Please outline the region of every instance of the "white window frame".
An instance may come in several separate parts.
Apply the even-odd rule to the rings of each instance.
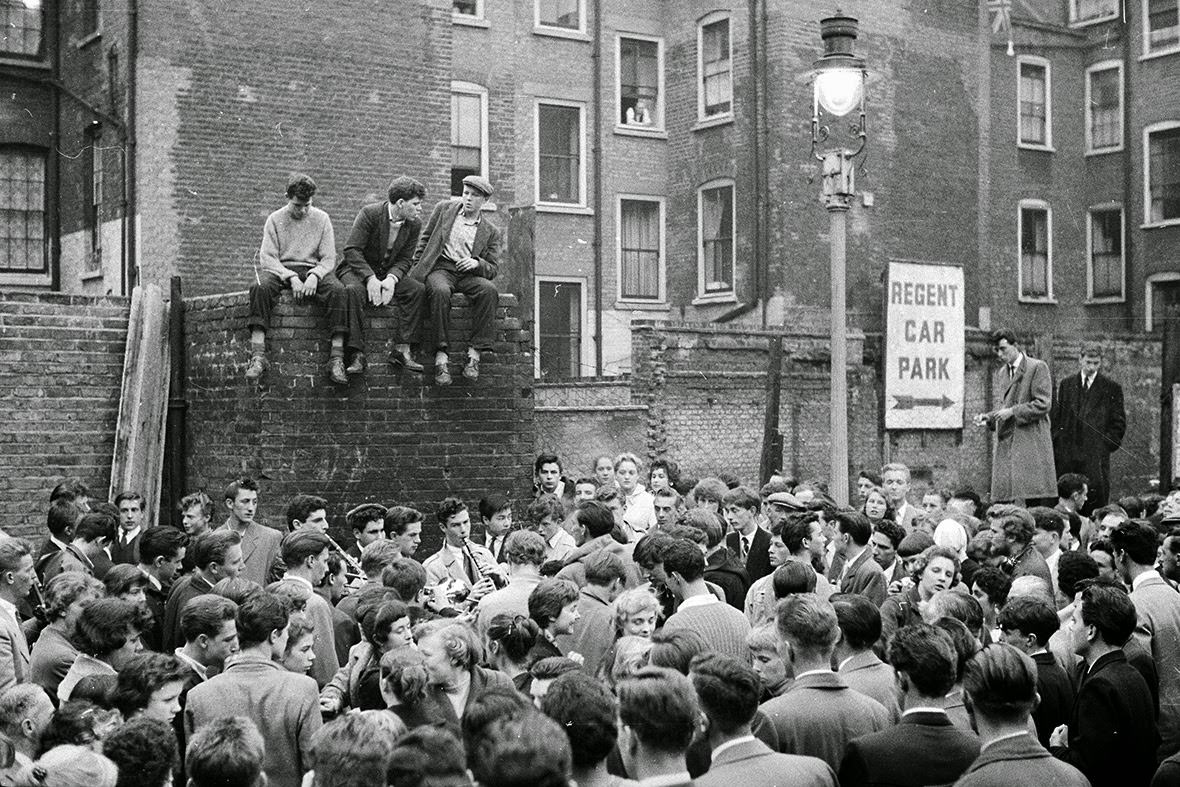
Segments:
[[[452,23],[457,24],[475,27],[489,27],[488,22],[485,16],[485,0],[474,0],[476,9],[474,14],[465,14],[455,10],[452,4]]]
[[[1017,57],[1016,70],[1016,117],[1017,145],[1021,148],[1033,150],[1053,152],[1052,117],[1052,71],[1050,61],[1044,57],[1029,55],[1021,55]],[[1022,120],[1021,111],[1022,97],[1021,93],[1022,83],[1021,73],[1023,65],[1029,65],[1043,67],[1045,75],[1045,141],[1041,143],[1026,142],[1022,141]]]
[[[697,187],[696,215],[697,295],[693,302],[694,304],[715,302],[733,302],[736,298],[736,264],[738,243],[736,183],[733,178],[725,177],[711,180]],[[731,257],[730,261],[731,277],[731,289],[707,293],[705,288],[703,218],[703,192],[727,186],[732,190],[733,197],[731,201],[733,236],[731,244]]]
[[[0,271],[0,285],[43,287],[51,286],[53,281],[53,269],[54,263],[50,255],[50,227],[44,226],[43,253],[46,264],[44,272],[27,272],[18,270]],[[7,150],[22,150],[37,151],[44,157],[43,182],[43,221],[48,225],[48,196],[50,187],[49,176],[49,161],[50,149],[17,143],[0,146],[0,152]]]
[[[1153,285],[1164,283],[1180,281],[1180,272],[1163,272],[1147,275],[1145,282],[1144,298],[1145,308],[1145,317],[1144,330],[1149,333],[1153,330],[1154,315],[1153,292]]]
[[[1057,303],[1054,292],[1053,239],[1053,220],[1052,207],[1047,201],[1039,199],[1023,199],[1018,202],[1017,219],[1016,246],[1017,260],[1017,296],[1018,302],[1029,303]],[[1047,288],[1047,296],[1024,296],[1023,291],[1023,251],[1022,247],[1023,227],[1023,209],[1037,209],[1046,211],[1046,218],[1047,244],[1046,248],[1047,268],[1046,272]]]
[[[1150,36],[1148,11],[1149,7],[1149,0],[1141,0],[1140,6],[1141,10],[1141,28],[1143,44],[1143,52],[1139,60],[1145,60],[1180,53],[1180,42],[1164,49],[1154,50],[1150,50]],[[1178,6],[1180,6],[1180,0],[1175,0]],[[1125,3],[1131,0],[1124,0]]]
[[[480,176],[489,178],[490,151],[489,132],[488,89],[478,84],[464,81],[451,81],[450,94],[474,95],[480,97],[481,129]]]
[[[585,277],[551,276],[536,274],[534,278],[534,303],[537,315],[533,322],[534,372],[534,379],[541,379],[540,348],[540,333],[539,304],[542,284],[550,282],[579,284],[580,288],[581,340],[579,347],[579,372],[591,365],[587,362],[591,356],[593,338],[591,334],[587,304],[588,300],[588,281]],[[579,373],[578,378],[589,376]]]
[[[1125,93],[1123,64],[1121,60],[1106,60],[1087,67],[1085,72],[1084,93],[1084,100],[1085,104],[1084,115],[1086,155],[1096,155],[1122,151],[1125,146],[1124,114],[1125,110]],[[1092,139],[1092,97],[1091,81],[1094,74],[1111,70],[1117,70],[1119,97],[1118,113],[1119,125],[1118,144],[1099,148],[1094,147]]]
[[[665,306],[667,301],[666,282],[667,261],[666,256],[666,199],[662,196],[618,193],[616,197],[615,231],[616,247],[616,300],[620,303],[653,306]],[[654,203],[658,206],[659,246],[658,296],[654,299],[628,298],[624,297],[622,287],[622,204],[623,200]]]
[[[1119,10],[1118,6],[1126,0],[1118,0],[1115,11],[1105,16],[1085,20],[1081,21],[1077,21],[1077,8],[1079,0],[1070,0],[1069,9],[1069,21],[1070,26],[1076,28],[1085,27],[1096,24],[1117,19],[1119,18]]]
[[[620,32],[616,34],[615,47],[615,132],[620,134],[642,136],[666,136],[665,109],[665,57],[664,40],[660,37],[641,34]],[[657,44],[657,100],[655,110],[657,123],[650,126],[630,126],[621,121],[622,88],[621,81],[621,43],[625,39],[653,42]]]
[[[733,120],[734,116],[735,94],[733,36],[733,21],[731,11],[719,10],[702,17],[697,23],[697,72],[696,81],[697,103],[697,123],[710,124],[718,124]],[[729,111],[712,115],[706,115],[705,106],[703,43],[704,28],[722,20],[728,20],[728,25],[731,97]]]
[[[1143,130],[1142,150],[1143,192],[1143,221],[1140,228],[1154,228],[1180,225],[1180,217],[1153,222],[1150,218],[1151,201],[1150,176],[1150,137],[1152,133],[1180,128],[1180,120],[1158,122],[1145,126]]]
[[[537,210],[543,212],[564,212],[585,213],[590,212],[587,205],[586,103],[564,99],[536,98],[534,106],[534,197]],[[573,107],[579,109],[579,148],[578,177],[579,199],[576,203],[554,202],[541,199],[540,178],[540,110],[541,106],[550,106]]]
[[[1122,303],[1126,301],[1126,259],[1127,231],[1126,212],[1123,203],[1112,202],[1090,206],[1087,210],[1086,217],[1086,237],[1087,303],[1097,304]],[[1107,212],[1118,210],[1120,219],[1121,245],[1120,273],[1120,296],[1102,296],[1098,297],[1094,296],[1093,263],[1093,213],[1098,212]]]
[[[578,0],[579,27],[575,29],[548,25],[542,23],[540,15],[540,6],[541,0],[533,0],[534,20],[534,34],[545,35],[583,40],[589,40],[586,32],[587,26],[586,0]],[[603,0],[595,0],[600,3]]]

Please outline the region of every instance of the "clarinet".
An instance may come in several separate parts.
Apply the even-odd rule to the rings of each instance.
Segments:
[[[464,554],[471,562],[479,576],[478,582],[486,578],[491,580],[497,589],[501,588],[506,584],[496,573],[485,567],[477,557],[471,547],[472,543],[469,539],[464,539],[461,548]]]

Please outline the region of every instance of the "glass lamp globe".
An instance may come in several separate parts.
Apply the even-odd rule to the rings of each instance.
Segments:
[[[839,117],[849,114],[859,106],[864,88],[863,71],[855,68],[821,69],[815,78],[814,89],[816,100],[825,111],[834,116]]]

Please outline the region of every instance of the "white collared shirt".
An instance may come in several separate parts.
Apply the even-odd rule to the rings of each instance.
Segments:
[[[1159,572],[1153,569],[1149,569],[1133,579],[1132,582],[1132,591],[1137,590],[1145,580],[1155,578],[1161,578]]]
[[[715,762],[720,753],[735,746],[757,740],[755,736],[751,734],[729,740],[718,745],[712,752],[712,758]]]
[[[980,753],[981,753],[993,745],[1007,740],[1029,735],[1028,731],[1020,731],[1000,736],[985,743],[981,746]]]
[[[13,619],[13,621],[19,625],[20,621],[17,613],[17,609],[16,605],[3,598],[0,598],[0,609],[6,614]]]
[[[63,551],[67,548],[67,544],[64,542],[51,535],[49,538],[50,542],[57,545]]]
[[[941,708],[926,706],[916,706],[918,707],[908,708],[901,714],[904,717],[911,714],[922,713],[936,713],[944,716],[948,715],[945,709]]]
[[[836,674],[830,669],[820,669],[807,670],[794,676],[796,681],[797,681],[807,676],[817,674]]]
[[[117,540],[120,545],[125,545],[138,536],[142,529],[141,525],[136,527],[136,528],[130,531],[124,531],[121,528],[117,536]]]
[[[152,587],[158,591],[162,591],[162,583],[153,575],[147,571],[140,568],[141,572],[152,586]]]
[[[174,650],[174,656],[180,661],[194,670],[202,680],[206,680],[208,676],[206,667],[186,654],[183,647],[179,647]]]
[[[689,772],[685,771],[680,773],[659,775],[640,780],[638,783],[641,787],[668,787],[672,785],[678,785],[691,783],[692,779]]]
[[[718,603],[722,603],[718,598],[710,593],[690,597],[683,600],[677,609],[679,611],[696,607],[706,606]]]

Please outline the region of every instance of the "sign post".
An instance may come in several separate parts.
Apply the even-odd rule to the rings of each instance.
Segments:
[[[961,267],[950,265],[891,261],[888,270],[885,368],[885,428],[890,430],[911,429],[963,429],[965,343],[963,287],[964,276]]]

